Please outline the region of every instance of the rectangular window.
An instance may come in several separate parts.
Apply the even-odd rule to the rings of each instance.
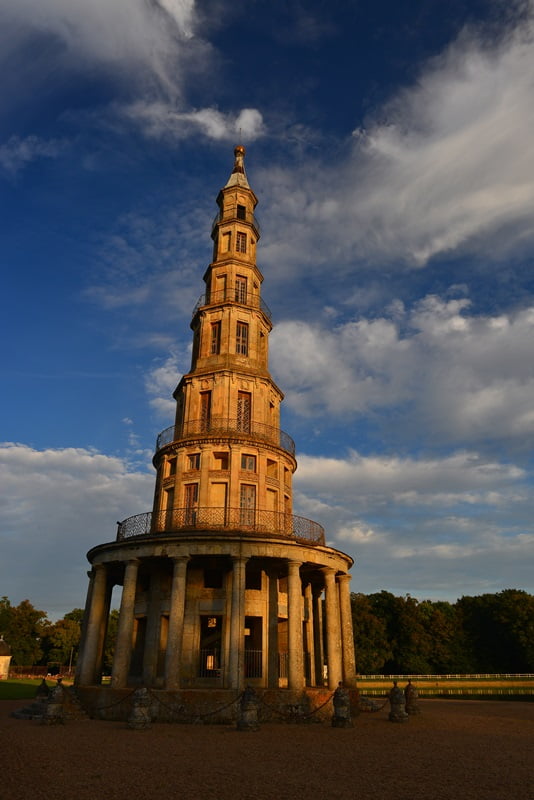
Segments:
[[[266,468],[267,476],[273,478],[278,478],[278,465],[276,461],[268,458],[266,464]]]
[[[210,350],[210,354],[220,354],[221,326],[221,322],[219,321],[211,324],[211,335]]]
[[[195,453],[187,455],[188,466],[188,470],[200,470],[200,453]]]
[[[236,333],[236,353],[246,356],[248,355],[248,324],[241,322],[237,322]]]
[[[165,529],[172,529],[173,525],[174,494],[174,489],[171,488],[165,491],[163,495],[163,499],[165,516]]]
[[[247,237],[245,233],[241,232],[237,232],[236,237],[236,251],[239,253],[247,253]]]
[[[251,425],[251,394],[247,392],[243,392],[239,391],[237,401],[237,428],[239,432],[250,433]]]
[[[240,524],[250,526],[254,525],[256,502],[256,487],[253,485],[242,484],[240,490]]]
[[[241,469],[247,471],[256,472],[256,456],[247,454],[242,454],[241,459]]]
[[[173,457],[168,460],[166,464],[166,472],[165,474],[167,478],[176,474],[176,465],[177,461],[176,457]]]
[[[245,277],[237,275],[235,283],[235,301],[241,303],[246,304],[247,300],[247,280]]]
[[[214,452],[213,455],[214,469],[219,470],[228,470],[229,466],[229,454],[226,452]]]
[[[225,253],[230,251],[231,245],[231,233],[229,232],[225,232],[222,236],[221,244],[222,244],[221,248],[221,252]]]
[[[185,523],[189,525],[193,525],[196,523],[198,503],[198,483],[186,484],[184,488],[185,500]]]
[[[209,430],[211,418],[211,391],[200,392],[200,423],[201,431],[204,432]]]
[[[246,220],[246,207],[238,204],[237,207],[237,218],[242,220]]]

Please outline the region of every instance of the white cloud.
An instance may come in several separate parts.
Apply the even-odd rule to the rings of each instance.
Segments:
[[[355,557],[352,590],[370,592],[386,588],[393,593],[445,599],[514,587],[532,591],[534,535],[531,531],[531,519],[534,511],[528,473],[516,466],[486,459],[477,453],[460,452],[442,458],[369,456],[351,452],[346,458],[301,456],[294,480],[296,510],[324,524],[328,543]]]
[[[160,418],[165,418],[171,424],[176,412],[176,403],[172,396],[183,373],[180,369],[180,365],[184,363],[188,355],[184,353],[173,352],[163,362],[159,361],[150,369],[145,378],[145,388],[149,397],[150,406]]]
[[[65,142],[55,139],[48,141],[36,136],[30,136],[23,138],[16,136],[11,136],[6,142],[0,145],[0,167],[4,169],[9,174],[13,175],[33,161],[42,158],[57,158],[65,148]]]
[[[148,75],[167,91],[176,96],[180,91],[178,71],[180,48],[192,38],[194,26],[194,0],[154,0],[148,3],[143,0],[93,0],[86,2],[67,0],[15,0],[0,12],[6,39],[10,47],[22,46],[28,37],[36,34],[52,37],[56,40],[56,57],[76,68],[85,62],[101,64],[109,69],[135,72],[137,81]]]
[[[534,141],[530,133],[534,127],[534,26],[531,15],[522,15],[512,28],[503,30],[500,40],[493,43],[473,29],[464,31],[446,51],[423,67],[416,83],[399,92],[373,115],[356,135],[348,157],[332,163],[307,163],[293,171],[266,169],[260,179],[267,188],[266,194],[277,201],[268,210],[268,228],[284,230],[284,243],[272,242],[263,254],[270,265],[285,264],[328,265],[329,269],[347,271],[359,260],[384,261],[422,266],[435,255],[466,251],[490,259],[521,253],[534,242]]]
[[[138,100],[129,105],[117,108],[118,112],[136,122],[149,137],[176,140],[200,133],[211,139],[235,142],[241,135],[250,142],[262,135],[264,131],[262,114],[257,109],[243,109],[236,113],[222,112],[214,108],[182,111],[167,102]]]
[[[470,314],[467,300],[445,300],[429,295],[411,308],[396,306],[394,318],[360,319],[329,328],[303,322],[284,322],[276,326],[271,337],[272,365],[280,383],[286,389],[287,403],[300,413],[309,415],[323,413],[332,416],[342,413],[355,416],[389,408],[396,412],[396,437],[419,435],[422,441],[473,442],[487,439],[524,445],[534,437],[534,351],[532,347],[534,332],[534,308],[494,316]],[[390,425],[388,415],[380,418]]]
[[[120,459],[82,448],[51,449],[39,451],[22,444],[3,443],[0,447],[0,513],[2,520],[0,535],[2,554],[2,591],[14,604],[27,597],[38,607],[55,616],[85,604],[88,563],[85,554],[92,546],[116,539],[116,521],[151,509],[154,475],[147,472],[134,472]]]

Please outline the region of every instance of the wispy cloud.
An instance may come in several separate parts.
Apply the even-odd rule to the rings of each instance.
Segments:
[[[501,30],[498,40],[474,29],[466,29],[446,51],[423,66],[416,82],[396,94],[356,131],[346,157],[336,158],[334,164],[309,160],[294,170],[270,169],[261,176],[268,197],[276,197],[276,205],[268,209],[269,228],[284,230],[283,242],[273,241],[263,255],[270,264],[321,265],[328,263],[329,269],[345,272],[359,262],[387,262],[421,267],[438,255],[466,252],[488,259],[520,254],[534,242],[534,145],[531,133],[534,126],[534,26],[531,11]]]
[[[11,175],[15,175],[18,171],[22,169],[32,162],[41,158],[57,158],[68,145],[65,141],[56,139],[48,140],[48,141],[36,136],[31,135],[24,138],[17,136],[11,136],[7,141],[0,145],[0,167],[6,172]]]

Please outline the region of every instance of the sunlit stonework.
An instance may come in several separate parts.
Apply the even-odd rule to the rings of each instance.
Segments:
[[[192,313],[193,347],[191,368],[175,389],[176,423],[159,435],[153,462],[157,472],[153,511],[120,522],[116,541],[95,547],[88,553],[91,569],[82,648],[76,681],[80,688],[101,683],[103,644],[113,586],[122,585],[119,625],[111,681],[112,689],[140,686],[176,691],[188,689],[227,689],[239,692],[246,684],[259,689],[304,690],[353,682],[355,673],[348,571],[353,559],[325,544],[324,529],[317,523],[292,514],[292,477],[296,467],[294,440],[280,429],[280,406],[283,396],[268,370],[268,341],[272,325],[270,313],[261,296],[262,275],[255,260],[260,231],[255,212],[257,199],[248,182],[244,168],[244,147],[237,146],[232,174],[217,196],[218,211],[212,227],[213,260],[204,274],[205,290]]]

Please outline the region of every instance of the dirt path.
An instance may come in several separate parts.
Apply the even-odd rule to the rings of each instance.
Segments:
[[[159,798],[226,800],[295,800],[317,798],[324,800],[534,800],[534,703],[421,700],[422,714],[401,725],[388,722],[387,710],[358,716],[353,729],[333,729],[327,724],[291,725],[263,725],[258,732],[238,732],[233,727],[156,724],[146,731],[131,731],[122,723],[87,720],[67,722],[64,726],[45,726],[36,721],[15,720],[9,713],[25,704],[20,701],[0,701],[0,800],[153,800]]]

